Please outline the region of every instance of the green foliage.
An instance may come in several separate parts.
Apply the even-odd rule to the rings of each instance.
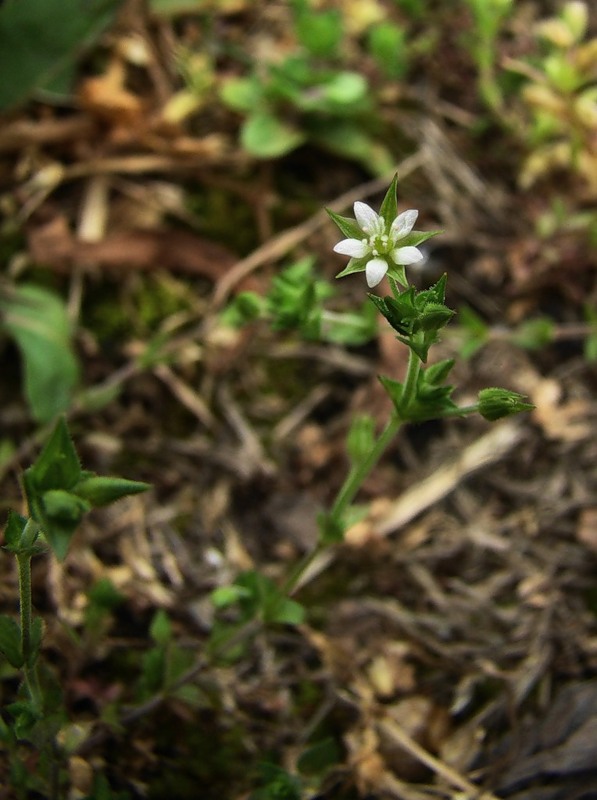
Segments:
[[[249,76],[228,78],[222,85],[220,95],[225,104],[244,115],[240,135],[241,143],[248,152],[260,158],[276,158],[291,152],[307,140],[343,156],[355,159],[374,172],[381,174],[391,169],[392,159],[380,142],[369,132],[373,110],[370,91],[366,79],[357,72],[315,62],[315,57],[327,57],[337,48],[341,31],[335,24],[338,12],[334,10],[316,15],[301,8],[297,10],[299,22],[298,31],[307,52],[294,52],[278,62],[257,65]]]
[[[391,22],[385,21],[374,26],[369,30],[367,43],[369,51],[376,61],[380,69],[388,78],[395,79],[403,78],[406,74],[408,67],[407,38],[405,30]]]
[[[345,312],[326,310],[322,304],[336,293],[330,282],[317,278],[314,272],[314,259],[307,257],[290,265],[273,278],[270,289],[264,297],[252,292],[241,292],[221,314],[222,324],[238,327],[258,319],[267,320],[274,330],[298,330],[305,339],[331,342],[348,346],[358,346],[373,339],[377,331],[377,323],[374,311],[366,301],[356,312]]]
[[[74,74],[75,63],[83,47],[95,39],[110,21],[120,4],[118,0],[5,0],[0,9],[0,75],[5,76],[0,84],[0,109],[6,109],[24,101],[36,90],[49,90],[64,93],[70,90]]]
[[[117,478],[100,478],[82,470],[77,453],[68,431],[64,418],[60,418],[47,442],[37,459],[24,473],[23,480],[31,517],[43,532],[55,555],[61,560],[65,557],[71,539],[83,516],[90,508],[109,503],[128,495],[148,490],[148,484]]]
[[[250,800],[301,800],[301,784],[300,779],[290,774],[284,769],[273,764],[263,764],[261,767],[261,781],[262,787],[257,790],[250,795]]]
[[[73,391],[78,379],[79,367],[73,351],[71,327],[63,301],[52,292],[35,285],[25,284],[10,289],[0,296],[0,327],[14,339],[20,351],[23,361],[23,374],[24,392],[34,419],[39,422],[47,422],[68,409]]]
[[[479,73],[479,90],[482,98],[489,108],[496,110],[500,109],[503,103],[502,90],[496,75],[495,66],[497,58],[497,41],[505,21],[510,13],[513,6],[513,0],[463,0],[473,14],[474,28],[469,41],[469,45]]]
[[[305,614],[303,607],[298,603],[288,598],[277,586],[273,581],[260,573],[255,571],[247,571],[238,576],[232,587],[223,587],[212,593],[212,600],[217,607],[222,608],[235,604],[239,607],[241,622],[246,622],[252,619],[260,619],[266,624],[274,624],[297,625],[303,622]]]
[[[429,349],[438,339],[439,331],[448,324],[455,312],[444,305],[446,274],[433,286],[429,290],[416,291],[413,285],[400,294],[383,298],[370,294],[369,298],[398,334],[397,338],[413,350],[422,361],[426,364]]]
[[[535,55],[524,61],[509,61],[509,69],[524,77],[525,82],[519,93],[524,112],[516,117],[515,122],[521,140],[531,145],[531,151],[525,161],[520,174],[521,185],[526,188],[548,173],[565,169],[578,174],[584,182],[591,197],[597,197],[597,158],[595,154],[594,141],[597,128],[597,89],[594,82],[597,71],[597,37],[584,42],[588,29],[588,6],[581,2],[567,2],[562,5],[557,15],[541,22],[535,29],[541,56]]]

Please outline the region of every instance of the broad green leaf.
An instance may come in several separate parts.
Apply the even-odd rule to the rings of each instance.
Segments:
[[[83,48],[91,43],[108,24],[121,3],[117,0],[5,0],[0,9],[0,73],[3,77],[0,83],[0,108],[8,108],[26,100],[35,90],[48,88],[59,79],[59,83],[64,83],[65,76],[73,74],[73,67]]]
[[[23,359],[24,389],[32,414],[36,421],[47,422],[69,408],[72,392],[78,380],[78,365],[72,348],[71,329],[64,304],[58,296],[47,290],[34,285],[21,285],[14,288],[6,298],[0,296],[0,325],[14,338]]]
[[[251,154],[261,158],[275,158],[286,154],[294,150],[304,142],[305,138],[304,134],[270,114],[263,112],[257,112],[246,120],[241,129],[241,144]]]

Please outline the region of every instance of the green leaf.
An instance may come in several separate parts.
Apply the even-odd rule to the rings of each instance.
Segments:
[[[16,668],[20,668],[24,662],[21,650],[21,632],[18,623],[12,618],[2,614],[0,617],[0,651],[11,665]]]
[[[24,473],[36,490],[41,492],[53,489],[63,489],[67,490],[73,487],[81,477],[82,471],[77,453],[69,433],[65,419],[61,417],[56,424],[52,433],[37,459]]]
[[[368,86],[364,77],[358,73],[345,71],[336,74],[323,85],[323,95],[327,101],[342,106],[346,106],[358,104],[367,96]]]
[[[408,67],[408,58],[406,46],[406,34],[402,28],[390,22],[381,22],[370,29],[368,36],[368,49],[382,71],[388,78],[397,79],[404,77]]]
[[[152,620],[149,631],[152,639],[159,646],[164,647],[169,643],[172,637],[172,626],[169,618],[167,614],[163,609],[159,609],[155,614]]]
[[[513,342],[518,346],[527,349],[538,349],[552,342],[554,337],[555,326],[552,320],[546,317],[538,317],[527,321],[518,326],[514,332],[512,338]]]
[[[295,15],[295,30],[298,40],[312,55],[320,57],[329,57],[335,54],[344,35],[342,23],[342,16],[340,10],[332,9],[324,11],[320,10],[314,14],[310,9],[306,9]]]
[[[0,75],[5,77],[0,83],[0,108],[8,108],[24,101],[34,90],[46,88],[60,76],[73,75],[72,69],[83,48],[99,35],[110,21],[120,4],[118,0],[5,0],[0,9]]]
[[[263,90],[258,80],[252,76],[245,78],[232,78],[227,80],[222,86],[220,90],[220,95],[225,104],[231,108],[243,112],[253,112],[258,105],[262,102],[263,94]]]
[[[0,298],[0,318],[2,327],[14,338],[23,359],[24,391],[32,414],[36,421],[47,422],[70,407],[72,393],[78,379],[78,365],[73,351],[71,339],[71,328],[64,303],[56,294],[37,286],[25,284],[12,289],[8,298]]]
[[[341,761],[342,753],[337,741],[333,737],[328,737],[309,746],[300,756],[297,763],[297,768],[301,773],[309,775],[315,775],[326,772],[331,767]]]
[[[248,571],[239,576],[234,583],[247,590],[248,594],[243,597],[239,597],[239,604],[244,611],[245,619],[249,619],[255,616],[260,616],[265,623],[294,625],[299,624],[303,621],[305,613],[303,607],[298,603],[286,597],[271,579],[255,571]]]
[[[304,142],[305,136],[291,125],[283,122],[273,115],[265,112],[256,112],[247,119],[241,128],[241,144],[248,152],[260,158],[276,158],[292,151]]]
[[[146,491],[151,488],[150,484],[117,477],[91,475],[77,482],[72,491],[80,498],[86,501],[93,507],[99,507],[108,505],[124,497]],[[84,473],[85,476],[90,473]]]
[[[350,458],[353,463],[360,463],[370,452],[373,446],[375,439],[375,420],[370,414],[358,414],[353,417],[347,437],[347,450]]]

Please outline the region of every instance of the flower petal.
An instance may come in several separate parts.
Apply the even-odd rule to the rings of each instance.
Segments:
[[[344,239],[334,246],[333,251],[345,255],[355,258],[363,258],[370,252],[370,248],[367,243],[357,239]]]
[[[395,242],[400,238],[410,233],[415,223],[418,216],[418,210],[410,209],[399,214],[392,223],[390,230],[390,239]]]
[[[387,272],[388,270],[388,264],[384,259],[376,258],[367,262],[366,267],[366,280],[369,287],[372,288],[379,284]]]
[[[423,260],[424,256],[418,248],[413,246],[407,246],[394,249],[390,254],[392,259],[396,264],[403,265],[408,265],[417,263]]]
[[[378,235],[384,232],[385,224],[383,220],[371,207],[364,203],[358,201],[354,203],[354,212],[356,220],[363,232],[369,235]]]

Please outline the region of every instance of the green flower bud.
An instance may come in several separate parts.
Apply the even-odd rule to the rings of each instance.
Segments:
[[[59,489],[45,491],[43,495],[43,503],[45,512],[48,518],[63,522],[78,522],[85,513],[90,510],[91,505],[81,498],[67,491]]]
[[[533,409],[535,405],[525,402],[524,396],[515,392],[500,388],[487,388],[480,391],[478,397],[478,409],[480,414],[488,421],[494,421],[504,417],[524,411],[529,411]]]

